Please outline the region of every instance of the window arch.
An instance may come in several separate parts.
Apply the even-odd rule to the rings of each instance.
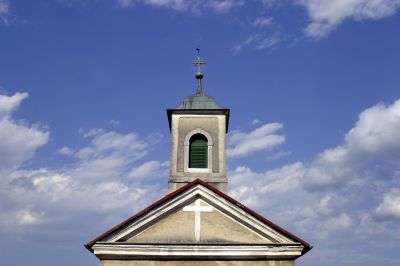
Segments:
[[[199,134],[195,134],[190,138],[189,143],[189,168],[208,168],[208,143],[207,139],[204,135],[197,133]]]
[[[184,172],[205,173],[212,173],[213,141],[211,135],[206,131],[200,128],[196,128],[186,134],[184,142]]]

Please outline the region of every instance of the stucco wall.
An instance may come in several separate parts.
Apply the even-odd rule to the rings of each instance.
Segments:
[[[227,190],[226,163],[226,117],[223,115],[195,115],[184,115],[179,114],[172,115],[171,130],[171,145],[170,168],[170,174],[168,183],[168,191],[171,192],[188,183],[198,178],[209,183],[224,192],[228,191]],[[190,134],[198,130],[205,132],[212,138],[212,146],[208,146],[213,150],[209,156],[209,162],[210,170],[206,169],[202,170],[190,170],[187,168],[188,160],[188,149],[185,145],[185,138]]]
[[[184,141],[187,134],[194,129],[199,128],[208,132],[211,136],[213,141],[212,164],[212,172],[215,173],[219,172],[219,138],[219,132],[218,119],[209,117],[208,118],[196,117],[181,117],[179,120],[178,135],[177,172],[184,172]]]
[[[264,238],[244,226],[238,222],[227,216],[214,207],[211,212],[202,212],[200,215],[200,238],[199,243],[206,244],[226,243],[233,244],[261,244],[272,243],[273,241]],[[179,210],[134,236],[126,241],[133,243],[171,243],[178,244],[195,242],[195,213],[181,210]],[[211,206],[202,201],[200,206]],[[192,202],[189,206],[195,206]]]
[[[177,182],[171,181],[171,179],[170,177],[170,182],[168,184],[168,191],[171,192],[176,190],[197,178],[201,178],[207,182],[221,191],[225,192],[226,193],[228,189],[227,190],[227,186],[226,177],[224,181],[226,182],[223,182],[217,179],[214,180],[217,180],[213,182],[208,179],[204,178],[200,175],[194,175],[194,173],[192,177],[191,175],[187,177],[186,181],[182,182]]]

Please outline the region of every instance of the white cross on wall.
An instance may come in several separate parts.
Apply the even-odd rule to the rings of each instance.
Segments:
[[[214,207],[208,206],[201,206],[201,200],[199,199],[197,199],[194,206],[185,206],[182,211],[186,211],[195,212],[195,241],[198,242],[200,241],[201,223],[201,212],[212,212],[213,208]]]

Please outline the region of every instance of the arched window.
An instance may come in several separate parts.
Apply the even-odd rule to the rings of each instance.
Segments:
[[[213,164],[213,140],[210,134],[206,131],[200,128],[196,128],[186,134],[184,141],[184,172],[193,173],[211,173]]]
[[[200,134],[195,134],[190,138],[189,142],[190,144],[189,151],[189,168],[208,168],[208,143],[207,139],[204,135]]]

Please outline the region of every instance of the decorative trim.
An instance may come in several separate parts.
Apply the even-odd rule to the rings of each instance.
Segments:
[[[207,139],[208,144],[209,146],[213,146],[213,141],[211,135],[206,131],[200,128],[196,128],[188,133],[187,134],[185,137],[184,144],[185,146],[189,146],[190,144],[189,142],[191,137],[196,134],[200,134],[204,135]]]
[[[244,245],[184,245],[152,244],[154,245],[134,244],[100,243],[93,245],[94,254],[101,259],[167,259],[171,260],[176,259],[231,259],[245,259],[249,260],[260,259],[266,259],[267,256],[270,259],[294,259],[301,256],[303,248],[300,244],[296,245],[250,245],[252,246]]]
[[[200,128],[196,128],[188,133],[185,137],[184,144],[184,172],[199,173],[211,173],[212,171],[212,164],[213,144],[213,140],[210,134],[206,131]],[[200,134],[204,135],[207,139],[208,149],[208,157],[207,168],[189,168],[189,156],[190,138],[196,134]]]

